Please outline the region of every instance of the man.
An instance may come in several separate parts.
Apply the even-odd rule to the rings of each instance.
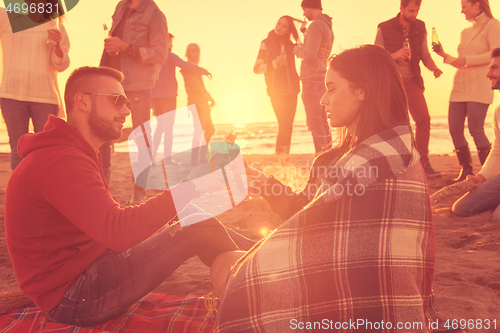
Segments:
[[[303,59],[300,70],[300,78],[302,82],[302,97],[306,114],[306,120],[308,127],[312,134],[316,154],[317,154],[330,147],[332,139],[325,109],[325,106],[321,105],[320,101],[326,91],[325,86],[325,77],[327,69],[327,61],[330,55],[332,49],[334,37],[332,29],[332,18],[322,12],[321,0],[303,0],[301,5],[305,16],[308,20],[312,22],[306,32],[303,46],[296,47],[296,54]]]
[[[415,138],[417,150],[421,156],[420,161],[424,168],[427,177],[435,177],[441,174],[434,170],[429,162],[428,151],[430,132],[430,117],[424,95],[424,85],[419,64],[421,60],[425,66],[434,73],[436,79],[443,73],[435,64],[430,55],[427,44],[427,34],[424,21],[416,19],[421,5],[421,0],[401,0],[400,13],[394,18],[379,24],[375,44],[382,46],[388,51],[396,62],[400,70],[407,96],[410,113],[416,124],[416,129]]]
[[[159,75],[159,79],[152,91],[152,99],[153,113],[157,116],[158,124],[153,139],[153,152],[156,153],[163,134],[164,132],[164,146],[163,159],[165,164],[176,164],[170,157],[172,152],[174,116],[173,113],[167,116],[159,117],[166,113],[176,109],[177,90],[178,86],[176,78],[176,68],[178,67],[184,70],[193,72],[200,75],[206,75],[211,78],[211,74],[205,69],[194,64],[183,60],[178,56],[172,52],[174,36],[169,33],[168,48],[169,51],[166,62],[162,65]]]
[[[452,208],[452,212],[459,216],[472,216],[490,210],[494,210],[492,217],[493,222],[500,223],[500,209],[498,208],[500,204],[500,105],[496,110],[493,118],[494,138],[493,147],[480,172],[475,176],[467,176],[468,179],[472,179],[477,186],[475,190],[468,193],[455,202]],[[491,89],[496,90],[500,90],[500,48],[496,48],[492,53],[492,58],[487,76],[491,81]]]
[[[126,94],[133,104],[132,115],[133,128],[140,126],[150,119],[151,99],[151,90],[155,85],[160,66],[165,62],[168,52],[167,46],[168,36],[166,18],[153,0],[122,0],[118,4],[113,15],[113,22],[109,33],[110,37],[105,40],[104,51],[100,65],[110,67],[121,71],[125,76],[123,84]],[[109,179],[110,155],[111,142],[106,142],[102,149],[105,172]],[[130,204],[140,204],[145,198],[145,190],[134,184],[134,192]],[[143,158],[150,159],[147,155]]]
[[[98,148],[104,141],[118,138],[121,134],[122,126],[130,112],[130,103],[126,98],[121,83],[124,75],[110,68],[81,67],[72,73],[66,84],[65,99],[68,122],[51,116],[42,133],[24,135],[19,142],[19,152],[25,158],[12,175],[7,186],[5,208],[6,239],[13,267],[20,287],[52,321],[82,326],[94,325],[116,317],[158,285],[188,258],[197,254],[206,265],[220,269],[228,255],[239,254],[237,244],[248,249],[252,242],[225,228],[214,218],[188,203],[215,184],[208,185],[203,182],[183,182],[138,206],[123,208],[111,194],[103,173]],[[196,214],[206,214],[206,221],[182,228],[164,226],[176,216],[176,208],[185,207]]]

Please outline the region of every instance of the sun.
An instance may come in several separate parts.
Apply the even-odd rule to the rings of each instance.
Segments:
[[[270,112],[272,117],[274,115],[272,110],[268,101],[266,101],[267,96],[264,90],[251,87],[245,88],[231,87],[227,87],[217,94],[218,97],[217,104],[213,110],[212,116],[214,123],[229,123],[243,125],[248,123],[261,121],[263,116]],[[267,106],[265,102],[268,102]]]

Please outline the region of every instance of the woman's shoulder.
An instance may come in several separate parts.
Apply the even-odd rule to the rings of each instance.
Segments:
[[[491,27],[495,29],[500,29],[500,22],[499,20],[495,18],[491,18],[486,24],[486,25]]]

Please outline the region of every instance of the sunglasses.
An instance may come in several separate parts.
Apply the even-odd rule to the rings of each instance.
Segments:
[[[111,94],[93,93],[85,93],[83,94],[94,95],[107,96],[114,97],[115,108],[118,112],[125,105],[131,112],[132,110],[132,104],[125,96],[118,94]]]

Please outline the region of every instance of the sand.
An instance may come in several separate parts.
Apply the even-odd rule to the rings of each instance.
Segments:
[[[437,204],[434,208],[434,224],[437,242],[437,254],[434,279],[437,314],[441,328],[447,319],[496,320],[497,329],[483,330],[469,329],[469,332],[500,332],[500,227],[491,222],[491,212],[468,218],[457,217],[451,213],[450,208],[456,196]],[[230,211],[219,216],[220,220],[226,225],[253,239],[259,239],[268,230],[272,229],[282,223],[281,219],[270,210],[265,200],[259,197],[254,197],[243,202]],[[170,277],[155,290],[156,292],[175,293],[187,293],[202,295],[211,291],[211,285],[208,280],[209,270],[196,257],[185,263]],[[0,294],[17,290],[18,286],[12,268],[5,241],[3,206],[7,182],[10,175],[8,154],[0,154],[0,220]],[[130,198],[132,187],[132,173],[127,153],[116,153],[112,160],[111,191],[124,206]],[[249,155],[245,157],[250,164],[254,162],[274,166],[267,170],[277,174],[277,178],[283,179],[288,171],[298,170],[299,166],[308,167],[312,164],[313,155],[292,155],[284,168],[270,155]],[[434,168],[441,171],[444,176],[429,180],[430,189],[432,193],[451,183],[451,179],[458,173],[459,168],[455,156],[431,156],[431,162]],[[302,185],[306,180],[304,170],[302,176],[289,174],[288,180],[296,186]],[[475,170],[479,170],[478,157],[473,157],[476,163]],[[155,195],[155,191],[148,190],[149,197]]]

